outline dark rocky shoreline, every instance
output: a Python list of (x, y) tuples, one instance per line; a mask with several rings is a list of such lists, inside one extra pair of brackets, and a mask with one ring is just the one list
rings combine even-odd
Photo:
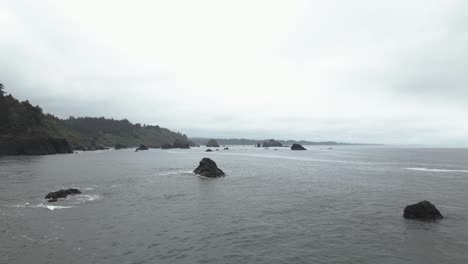
[(62, 138), (42, 137), (11, 137), (7, 138), (0, 138), (0, 155), (40, 155), (59, 154), (74, 153), (69, 143), (66, 139)]

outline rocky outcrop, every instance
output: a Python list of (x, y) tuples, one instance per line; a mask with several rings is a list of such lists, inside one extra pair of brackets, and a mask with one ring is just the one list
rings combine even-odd
[(178, 139), (177, 138), (173, 144), (173, 148), (188, 149), (190, 149), (190, 142), (184, 142)]
[(64, 190), (63, 189), (58, 191), (49, 193), (45, 198), (46, 199), (48, 199), (48, 202), (55, 202), (59, 199), (62, 198), (66, 198), (68, 195), (81, 194), (81, 191), (77, 189), (71, 188), (72, 189)]
[(80, 144), (72, 144), (72, 149), (75, 151), (86, 151), (87, 149), (86, 147)]
[(69, 143), (66, 139), (62, 138), (40, 137), (12, 137), (8, 138), (0, 138), (0, 155), (37, 155), (58, 154), (73, 153)]
[(119, 143), (115, 145), (114, 148), (116, 150), (128, 148), (127, 146)]
[(209, 147), (219, 148), (220, 146), (216, 140), (212, 139), (211, 139), (207, 142), (206, 146)]
[(160, 147), (163, 149), (172, 149), (176, 148), (183, 149), (190, 149), (190, 143), (188, 142), (184, 142), (180, 140), (176, 139), (173, 144), (164, 144)]
[(110, 149), (101, 145), (96, 146), (94, 149), (97, 150), (106, 150)]
[(298, 144), (294, 144), (291, 146), (291, 150), (306, 150), (302, 145)]
[(408, 219), (425, 220), (433, 220), (442, 219), (443, 217), (439, 210), (433, 204), (428, 201), (422, 201), (420, 202), (415, 204), (409, 205), (405, 207), (403, 216)]
[(148, 147), (142, 144), (135, 150), (137, 151), (141, 151), (148, 150)]
[(217, 164), (212, 160), (208, 158), (203, 158), (200, 162), (198, 167), (194, 170), (194, 173), (202, 176), (214, 178), (221, 177), (225, 175), (223, 171), (217, 167)]
[(281, 147), (283, 146), (280, 142), (273, 139), (269, 139), (271, 140), (265, 141), (263, 142), (262, 146), (265, 147)]
[(229, 150), (229, 147), (224, 147), (224, 150)]
[(256, 146), (258, 148), (262, 147), (261, 146), (261, 143), (259, 141)]

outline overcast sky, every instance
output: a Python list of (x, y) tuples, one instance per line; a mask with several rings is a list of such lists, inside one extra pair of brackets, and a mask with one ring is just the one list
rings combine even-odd
[(128, 119), (133, 122), (156, 124), (194, 136), (298, 139), (397, 144), (468, 145), (468, 1), (437, 0), (343, 1), (286, 1), (223, 0), (109, 1), (86, 0), (74, 1), (0, 0), (0, 82), (4, 83), (8, 92), (23, 100), (27, 99), (59, 117), (78, 116), (102, 116)]

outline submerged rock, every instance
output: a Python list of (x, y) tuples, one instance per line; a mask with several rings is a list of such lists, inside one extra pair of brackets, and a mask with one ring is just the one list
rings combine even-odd
[(415, 204), (409, 205), (405, 207), (403, 216), (408, 219), (427, 220), (431, 220), (442, 219), (443, 217), (439, 210), (433, 204), (428, 201), (422, 201), (420, 202)]
[(223, 171), (217, 167), (217, 164), (212, 160), (208, 158), (203, 158), (200, 162), (199, 166), (194, 170), (194, 173), (202, 176), (215, 178), (224, 176), (225, 175)]
[(291, 146), (291, 150), (306, 150), (302, 145), (298, 144), (294, 144)]
[(79, 194), (81, 193), (81, 191), (77, 189), (71, 188), (72, 189), (64, 190), (63, 189), (58, 191), (49, 193), (45, 198), (46, 199), (48, 199), (48, 202), (55, 202), (60, 198), (66, 198), (68, 195)]
[(212, 152), (214, 150), (208, 149), (207, 148), (206, 152)]

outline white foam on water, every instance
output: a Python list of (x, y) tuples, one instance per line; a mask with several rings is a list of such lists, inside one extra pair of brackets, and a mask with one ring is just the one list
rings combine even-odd
[(53, 211), (54, 210), (60, 209), (64, 209), (73, 208), (73, 206), (66, 206), (52, 205), (40, 203), (40, 204), (32, 206), (30, 207), (41, 208), (46, 208)]
[(100, 199), (100, 196), (96, 194), (79, 194), (81, 195), (76, 195), (67, 197), (67, 199), (71, 201), (72, 202), (76, 201), (74, 202), (82, 203), (91, 202)]
[(438, 169), (420, 168), (406, 168), (404, 169), (417, 171), (434, 172), (457, 172), (468, 173), (468, 170), (458, 170), (442, 169)]
[(174, 175), (183, 174), (190, 174), (194, 173), (192, 171), (182, 170), (177, 170), (173, 171), (169, 171), (161, 173), (157, 174), (159, 175), (162, 176)]
[(83, 189), (85, 190), (94, 190), (94, 188), (92, 187), (88, 187), (88, 188)]
[(18, 208), (24, 208), (30, 205), (30, 203), (26, 202), (27, 203), (16, 205), (11, 205), (7, 207)]

